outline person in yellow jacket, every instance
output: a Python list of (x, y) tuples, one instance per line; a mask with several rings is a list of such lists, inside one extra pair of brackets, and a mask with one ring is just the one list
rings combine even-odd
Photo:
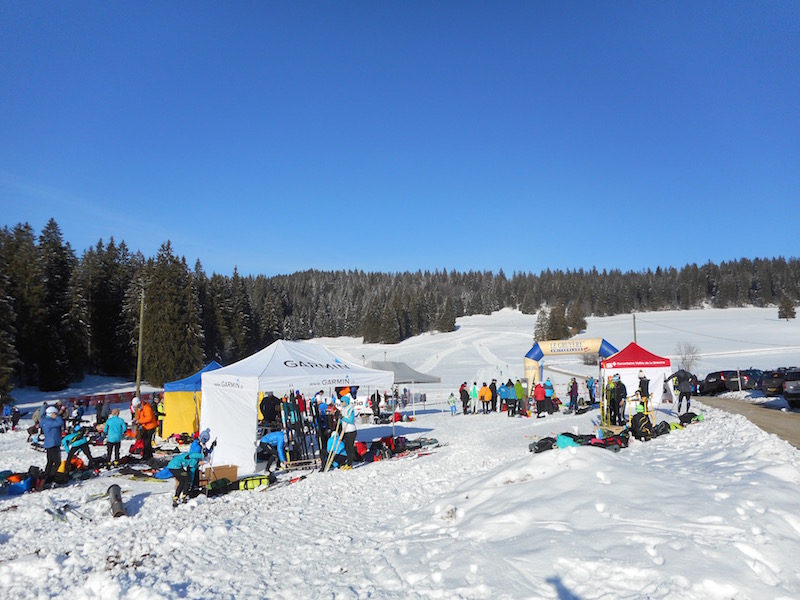
[(479, 392), (479, 398), (483, 406), (482, 411), (485, 415), (489, 413), (489, 405), (491, 401), (492, 394), (490, 389), (485, 382), (484, 382)]
[(156, 406), (157, 418), (158, 424), (157, 431), (159, 437), (163, 437), (163, 424), (165, 417), (165, 408), (163, 394), (159, 400)]
[(152, 407), (149, 402), (141, 402), (138, 397), (134, 397), (132, 403), (136, 411), (136, 419), (139, 425), (139, 435), (142, 440), (144, 445), (142, 459), (146, 461), (152, 458), (153, 454), (152, 447), (152, 440), (157, 426), (157, 422)]

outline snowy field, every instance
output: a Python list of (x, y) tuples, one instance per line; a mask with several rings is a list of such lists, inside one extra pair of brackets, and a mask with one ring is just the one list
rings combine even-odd
[[(443, 385), (414, 388), (427, 394), (428, 403), (408, 408), (417, 420), (397, 425), (397, 435), (433, 437), (446, 444), (429, 455), (363, 465), (349, 472), (311, 473), (302, 481), (267, 491), (236, 492), (217, 498), (199, 497), (176, 509), (170, 506), (172, 483), (153, 483), (101, 476), (77, 485), (14, 497), (0, 496), (0, 597), (5, 598), (496, 598), (800, 598), (800, 578), (795, 567), (800, 538), (800, 454), (790, 445), (750, 424), (746, 419), (692, 403), (707, 420), (649, 442), (635, 442), (618, 453), (589, 446), (532, 454), (527, 447), (535, 438), (565, 431), (591, 433), (599, 417), (596, 409), (580, 416), (554, 415), (541, 419), (508, 418), (503, 414), (449, 416), (442, 400), (462, 382), (522, 377), (522, 356), (531, 346), (535, 318), (506, 310), (492, 315), (458, 319), (458, 332), (421, 336), (394, 346), (364, 345), (353, 339), (320, 340), (354, 361), (397, 360), (442, 377)], [(658, 354), (674, 357), (677, 343), (692, 342), (700, 353), (697, 374), (724, 368), (800, 366), (800, 321), (777, 321), (777, 309), (733, 309), (637, 314), (637, 343)], [(45, 456), (26, 445), (24, 431), (0, 434), (0, 469), (25, 470), (33, 464), (43, 467)], [(602, 337), (620, 349), (633, 339), (632, 316), (588, 320), (587, 337)], [(561, 357), (545, 362), (546, 372), (562, 387), (571, 374), (588, 375), (597, 371), (577, 357)], [(91, 500), (114, 482), (122, 486), (129, 517), (111, 518), (106, 500)], [(69, 514), (65, 523), (53, 519), (44, 509), (69, 502), (79, 507), (91, 521)], [(124, 382), (92, 379), (84, 384), (100, 393), (130, 389)], [(27, 407), (58, 397), (21, 389), (14, 394)], [(391, 427), (360, 426), (359, 439), (366, 441), (391, 433)], [(764, 401), (758, 393), (737, 393), (743, 400)], [(656, 419), (677, 421), (675, 414), (661, 410)], [(82, 386), (60, 396), (80, 394)]]

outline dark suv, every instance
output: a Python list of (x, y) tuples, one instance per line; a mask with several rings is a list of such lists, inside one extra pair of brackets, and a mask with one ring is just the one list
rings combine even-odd
[(774, 396), (781, 395), (783, 391), (783, 387), (785, 371), (780, 369), (779, 370), (767, 371), (762, 375), (761, 382), (761, 390), (765, 396)]
[(800, 370), (791, 370), (784, 373), (783, 394), (784, 398), (792, 408), (800, 408)]
[(754, 369), (746, 369), (744, 370), (724, 371), (727, 389), (730, 391), (734, 391), (754, 389), (758, 380), (761, 375), (761, 371)]

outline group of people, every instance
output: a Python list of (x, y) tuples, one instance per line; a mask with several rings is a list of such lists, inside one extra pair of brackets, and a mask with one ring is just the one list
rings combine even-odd
[[(486, 414), (506, 410), (509, 416), (514, 416), (518, 410), (524, 410), (520, 407), (527, 402), (523, 385), (518, 378), (515, 383), (510, 379), (498, 387), (496, 379), (492, 379), (488, 385), (484, 381), (480, 389), (475, 381), (470, 388), (466, 382), (462, 383), (458, 392), (463, 414), (475, 414), (479, 413)], [(451, 414), (457, 414), (455, 395), (451, 393), (448, 402), (451, 408)]]
[[(480, 388), (475, 381), (470, 388), (466, 382), (461, 384), (458, 394), (463, 414), (489, 413), (499, 411), (505, 411), (508, 417), (521, 417), (530, 415), (529, 398), (523, 385), (518, 378), (515, 383), (510, 379), (498, 387), (496, 378), (490, 384), (484, 383)], [(538, 382), (531, 395), (538, 417), (554, 411), (550, 408), (556, 400), (554, 385), (548, 377), (544, 382)], [(566, 388), (570, 401), (567, 412), (577, 414), (579, 387), (577, 380), (573, 377)], [(457, 400), (455, 394), (451, 393), (448, 402), (452, 416), (457, 414)], [(591, 376), (586, 382), (590, 397), (590, 402), (594, 403), (594, 394), (595, 380)]]
[(21, 413), (17, 407), (13, 405), (10, 400), (2, 400), (0, 404), (2, 404), (2, 410), (0, 410), (0, 419), (3, 427), (2, 431), (9, 430), (14, 431), (21, 417)]

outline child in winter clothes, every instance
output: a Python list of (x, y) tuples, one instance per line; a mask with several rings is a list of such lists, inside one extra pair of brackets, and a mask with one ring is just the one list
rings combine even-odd
[(111, 413), (112, 416), (105, 421), (103, 428), (106, 438), (107, 453), (106, 460), (107, 466), (111, 466), (112, 451), (114, 454), (114, 465), (119, 464), (120, 454), (120, 448), (122, 439), (127, 428), (127, 424), (119, 415), (119, 408), (114, 408)]
[(71, 460), (76, 456), (79, 451), (83, 452), (87, 458), (87, 467), (93, 459), (89, 449), (88, 441), (79, 426), (76, 425), (74, 431), (63, 438), (62, 445), (67, 454), (66, 463), (66, 471), (68, 474), (71, 469)]
[(450, 407), (451, 416), (455, 416), (457, 413), (456, 404), (456, 400), (455, 396), (451, 391), (451, 393), (448, 399), (448, 403)]

